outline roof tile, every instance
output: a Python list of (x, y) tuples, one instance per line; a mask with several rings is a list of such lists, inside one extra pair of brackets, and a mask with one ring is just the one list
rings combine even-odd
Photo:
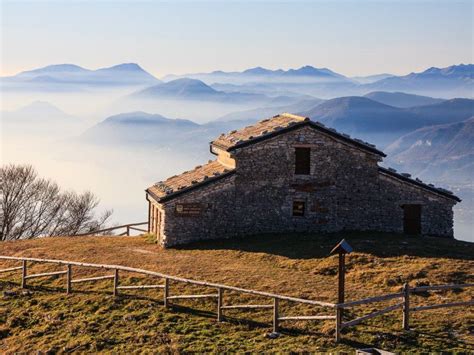
[(160, 199), (173, 194), (184, 189), (190, 188), (221, 176), (231, 171), (231, 170), (221, 164), (216, 159), (202, 166), (198, 166), (194, 169), (175, 176), (171, 177), (164, 181), (157, 182), (152, 186), (146, 190)]
[(231, 148), (236, 145), (273, 132), (300, 123), (309, 121), (309, 118), (285, 113), (286, 114), (277, 115), (270, 119), (259, 120), (256, 124), (248, 126), (239, 130), (233, 130), (226, 134), (220, 136), (211, 143), (225, 149)]
[(279, 132), (283, 132), (294, 127), (305, 125), (309, 125), (319, 130), (357, 146), (367, 151), (383, 156), (386, 156), (382, 151), (377, 150), (375, 145), (363, 141), (359, 139), (353, 139), (349, 135), (340, 133), (333, 128), (327, 127), (323, 124), (319, 122), (311, 121), (309, 118), (287, 113), (283, 113), (266, 119), (261, 120), (254, 124), (239, 130), (233, 130), (226, 134), (222, 134), (217, 138), (211, 144), (221, 149), (230, 151), (239, 147), (257, 142), (275, 135)]

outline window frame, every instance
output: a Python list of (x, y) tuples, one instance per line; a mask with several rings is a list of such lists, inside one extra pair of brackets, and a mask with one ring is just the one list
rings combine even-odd
[[(306, 211), (307, 209), (305, 200), (304, 200), (297, 199), (292, 201), (292, 217), (297, 217), (302, 218), (300, 217), (305, 217), (307, 212)], [(295, 214), (295, 204), (302, 204), (302, 214)]]
[[(311, 175), (311, 147), (305, 146), (297, 146), (295, 147), (294, 148), (294, 174), (304, 176)], [(303, 151), (307, 152), (307, 158), (306, 156), (298, 158), (298, 151)], [(304, 164), (305, 164), (302, 168), (301, 163), (301, 159), (305, 158)], [(299, 163), (300, 160), (300, 165)]]

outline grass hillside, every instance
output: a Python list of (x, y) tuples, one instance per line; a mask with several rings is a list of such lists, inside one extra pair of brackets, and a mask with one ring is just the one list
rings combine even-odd
[[(16, 273), (0, 275), (0, 353), (32, 352), (145, 352), (306, 351), (351, 350), (364, 347), (374, 347), (395, 351), (454, 351), (470, 353), (474, 351), (474, 318), (472, 308), (451, 308), (412, 313), (410, 333), (401, 331), (401, 309), (367, 321), (361, 325), (347, 329), (340, 344), (334, 344), (334, 321), (302, 322), (282, 322), (281, 336), (273, 340), (265, 336), (271, 332), (272, 310), (245, 311), (225, 310), (226, 322), (218, 323), (215, 319), (215, 300), (176, 301), (172, 310), (162, 306), (162, 290), (124, 291), (115, 299), (111, 294), (111, 280), (75, 285), (73, 295), (64, 294), (64, 278), (28, 280), (30, 287), (25, 291), (19, 288), (20, 274)], [(474, 282), (474, 244), (452, 240), (408, 237), (386, 234), (355, 234), (331, 235), (300, 235), (258, 236), (244, 239), (203, 242), (181, 248), (164, 250), (143, 237), (109, 237), (53, 238), (2, 243), (0, 255), (49, 258), (105, 264), (116, 264), (153, 270), (173, 275), (310, 299), (335, 302), (337, 293), (337, 256), (327, 256), (332, 248), (343, 236), (356, 250), (347, 257), (346, 300), (352, 300), (399, 291), (405, 281), (414, 286), (418, 285)], [(464, 289), (445, 292), (434, 292), (412, 297), (412, 306), (472, 299), (473, 290)], [(281, 302), (281, 315), (329, 314), (328, 310)], [(225, 292), (224, 303), (271, 303), (271, 300)], [(348, 319), (388, 306), (397, 300), (347, 310)], [(170, 295), (213, 291), (196, 287), (170, 283)], [(110, 272), (73, 267), (74, 278), (110, 274)], [(151, 283), (157, 280), (143, 280), (144, 276), (121, 273), (121, 283)], [(31, 267), (30, 272), (52, 271), (65, 268), (38, 264)], [(18, 263), (0, 261), (0, 268), (17, 266)]]

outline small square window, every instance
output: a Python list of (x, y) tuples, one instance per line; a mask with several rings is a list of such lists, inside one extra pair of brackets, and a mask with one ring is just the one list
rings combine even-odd
[(304, 216), (305, 212), (305, 202), (303, 201), (293, 201), (293, 216)]
[(300, 175), (309, 175), (310, 173), (310, 148), (298, 147), (296, 148), (295, 149), (295, 174)]

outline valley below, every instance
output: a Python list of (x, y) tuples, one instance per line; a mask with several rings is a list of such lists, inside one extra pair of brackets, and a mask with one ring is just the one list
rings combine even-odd
[[(283, 112), (304, 115), (330, 128), (375, 145), (387, 154), (381, 165), (451, 190), (463, 200), (455, 209), (455, 239), (474, 241), (474, 120), (474, 100), (467, 97), (452, 98), (472, 80), (472, 65), (451, 66), (449, 70), (432, 70), (405, 77), (402, 83), (413, 82), (417, 90), (397, 91), (370, 91), (397, 81), (386, 77), (369, 84), (355, 81), (328, 70), (307, 66), (286, 71), (274, 71), (256, 68), (241, 72), (192, 74), (181, 77), (155, 78), (134, 63), (92, 70), (64, 65), (46, 67), (1, 79), (4, 98), (1, 114), (2, 163), (32, 164), (42, 176), (56, 180), (63, 188), (80, 191), (91, 190), (101, 199), (101, 208), (114, 210), (113, 223), (122, 224), (147, 220), (145, 189), (156, 182), (203, 164), (214, 157), (209, 151), (209, 143), (220, 135)], [(447, 98), (425, 96), (434, 90)], [(321, 97), (314, 96), (315, 91), (325, 91)]]

